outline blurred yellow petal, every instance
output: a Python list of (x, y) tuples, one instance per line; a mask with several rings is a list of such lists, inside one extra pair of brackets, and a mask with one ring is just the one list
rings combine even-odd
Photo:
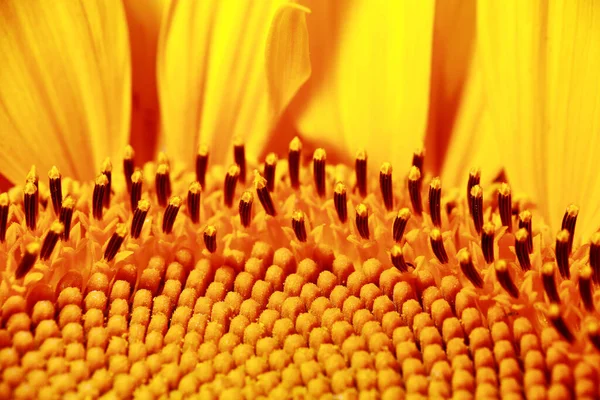
[(374, 164), (389, 160), (401, 170), (408, 170), (413, 150), (422, 146), (426, 128), (434, 12), (434, 1), (379, 1), (359, 0), (351, 2), (315, 1), (303, 1), (312, 11), (308, 21), (313, 76), (300, 92), (295, 111), (298, 115), (298, 129), (304, 137), (310, 140), (319, 139), (319, 143), (332, 150), (327, 152), (353, 156), (357, 148), (365, 148)]
[[(164, 25), (160, 43), (158, 73), (164, 136), (162, 144), (167, 152), (188, 163), (192, 160), (199, 142), (208, 144), (211, 148), (211, 162), (223, 162), (231, 157), (231, 147), (222, 143), (230, 143), (233, 136), (240, 136), (245, 140), (248, 159), (253, 161), (268, 139), (268, 134), (276, 122), (275, 118), (285, 106), (284, 102), (296, 91), (292, 86), (301, 84), (303, 79), (295, 78), (285, 85), (269, 86), (267, 80), (267, 64), (265, 58), (270, 27), (284, 35), (302, 35), (299, 43), (305, 43), (306, 39), (302, 33), (303, 17), (293, 13), (305, 13), (299, 9), (278, 12), (279, 7), (289, 2), (282, 0), (257, 1), (245, 0), (234, 0), (198, 2), (181, 0), (173, 2)], [(285, 94), (278, 94), (277, 101), (279, 110), (274, 110), (269, 95), (269, 89), (285, 90)], [(288, 46), (293, 43), (292, 38), (288, 38)], [(296, 50), (290, 47), (278, 51)], [(297, 72), (306, 73), (301, 67)]]
[[(456, 116), (451, 135), (449, 131), (449, 141), (444, 149), (445, 153), (442, 171), (442, 182), (448, 187), (454, 187), (465, 188), (468, 180), (469, 172), (472, 168), (480, 168), (482, 185), (492, 182), (498, 175), (502, 169), (502, 161), (498, 152), (490, 149), (497, 149), (497, 142), (492, 130), (492, 126), (485, 93), (483, 87), (481, 70), (478, 58), (475, 56), (468, 74), (468, 78), (463, 90), (461, 104)], [(428, 149), (427, 158), (432, 158)]]
[(474, 113), (470, 110), (463, 110), (466, 106), (479, 108), (478, 103), (460, 103), (469, 71), (475, 40), (476, 18), (476, 0), (437, 0), (435, 6), (435, 15), (431, 67), (431, 76), (428, 124), (425, 145), (427, 152), (425, 159), (425, 170), (437, 177), (441, 172), (445, 157), (451, 155), (447, 152), (461, 107), (463, 113)]
[(124, 0), (124, 4), (127, 18), (131, 46), (132, 92), (131, 133), (130, 144), (135, 148), (137, 162), (144, 162), (153, 159), (156, 154), (156, 149), (160, 125), (160, 117), (156, 76), (157, 53), (160, 28), (164, 12), (168, 9), (170, 0), (152, 0), (148, 1), (130, 0)]
[(65, 175), (81, 179), (91, 179), (106, 156), (120, 154), (128, 139), (130, 104), (130, 64), (127, 29), (122, 4), (119, 0), (93, 1), (3, 1), (0, 5), (0, 107), (0, 138), (3, 150), (0, 154), (0, 171), (13, 182), (21, 182), (32, 164), (36, 164), (40, 171), (47, 171), (55, 163)]
[(578, 230), (584, 239), (600, 227), (600, 180), (595, 163), (600, 146), (598, 131), (600, 127), (600, 71), (598, 67), (600, 60), (600, 4), (592, 0), (520, 1), (486, 1), (479, 1), (478, 27), (481, 37), (485, 87), (489, 96), (491, 114), (502, 154), (505, 158), (508, 177), (516, 188), (531, 195), (539, 204), (554, 231), (558, 231), (567, 204), (574, 203), (581, 207)]
[(266, 59), (267, 77), (272, 104), (274, 110), (282, 111), (311, 74), (311, 68), (309, 54), (309, 41), (305, 14), (311, 12), (307, 9), (293, 4), (281, 6), (275, 16), (268, 39)]

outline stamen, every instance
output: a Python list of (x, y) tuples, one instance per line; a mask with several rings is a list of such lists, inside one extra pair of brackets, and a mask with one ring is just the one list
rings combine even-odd
[(314, 180), (317, 192), (320, 197), (324, 197), (326, 193), (326, 153), (324, 149), (319, 148), (314, 151), (313, 157), (313, 170)]
[(173, 226), (180, 208), (182, 201), (179, 196), (175, 196), (170, 199), (169, 204), (166, 209), (163, 215), (162, 229), (164, 234), (169, 234), (172, 232)]
[(448, 261), (448, 257), (445, 249), (441, 232), (438, 228), (431, 229), (430, 238), (430, 242), (434, 253), (436, 257), (442, 264), (446, 264)]
[(462, 249), (458, 252), (457, 256), (461, 269), (463, 273), (475, 287), (479, 288), (483, 288), (483, 280), (481, 276), (474, 266), (470, 253), (466, 249)]
[(6, 238), (7, 225), (8, 221), (9, 207), (9, 199), (7, 193), (2, 193), (0, 196), (0, 243), (5, 242)]
[(135, 168), (135, 153), (133, 147), (127, 144), (125, 151), (123, 162), (123, 166), (124, 174), (125, 179), (128, 193), (131, 193), (132, 180), (132, 176), (134, 172)]
[(26, 183), (29, 182), (33, 183), (36, 187), (38, 190), (39, 188), (39, 176), (35, 165), (32, 165), (26, 177)]
[(305, 214), (301, 211), (294, 211), (292, 218), (292, 227), (297, 239), (301, 242), (306, 242), (307, 238), (307, 235), (305, 223)]
[(24, 188), (24, 207), (26, 222), (27, 227), (31, 230), (35, 230), (37, 222), (38, 210), (38, 204), (37, 200), (38, 190), (37, 186), (31, 181), (27, 181)]
[(67, 196), (62, 203), (62, 207), (60, 212), (59, 221), (63, 224), (64, 228), (62, 239), (65, 241), (69, 239), (71, 225), (73, 213), (75, 202), (70, 196)]
[(481, 240), (481, 246), (482, 250), (486, 263), (490, 264), (494, 262), (494, 245), (495, 227), (493, 222), (488, 222), (483, 225), (483, 234)]
[(498, 193), (498, 201), (499, 211), (502, 223), (502, 225), (508, 227), (508, 232), (512, 232), (512, 219), (511, 221), (512, 213), (512, 199), (510, 186), (506, 183), (502, 183)]
[(429, 195), (429, 203), (430, 215), (434, 226), (439, 227), (441, 226), (441, 182), (439, 177), (437, 177), (432, 180), (430, 184)]
[(530, 254), (533, 252), (533, 243), (532, 224), (531, 219), (532, 221), (532, 215), (530, 211), (524, 209), (519, 215), (519, 229), (526, 229), (528, 234), (527, 245), (527, 249)]
[(544, 289), (548, 298), (551, 303), (560, 303), (560, 298), (557, 287), (554, 275), (554, 263), (550, 262), (546, 262), (543, 266), (541, 271), (542, 275), (542, 281)]
[(131, 228), (131, 238), (135, 239), (139, 238), (142, 228), (147, 216), (150, 206), (150, 202), (146, 199), (141, 199), (138, 203), (132, 219)]
[(551, 323), (560, 335), (571, 344), (574, 341), (575, 337), (569, 328), (566, 322), (563, 318), (560, 312), (559, 304), (551, 304), (549, 307), (548, 318)]
[(275, 176), (278, 159), (277, 155), (274, 153), (270, 153), (266, 156), (265, 161), (264, 172), (264, 176), (267, 181), (267, 188), (269, 192), (273, 192), (275, 187)]
[(360, 235), (363, 239), (368, 240), (370, 237), (368, 222), (368, 209), (366, 205), (361, 203), (356, 206), (356, 223), (357, 229)]
[(392, 229), (393, 235), (393, 240), (398, 243), (402, 240), (403, 235), (408, 221), (410, 218), (411, 214), (408, 208), (403, 208), (399, 210), (399, 211), (393, 223)]
[(101, 171), (107, 178), (107, 184), (104, 192), (103, 203), (103, 207), (109, 208), (110, 206), (111, 187), (112, 179), (112, 165), (109, 158), (106, 158), (102, 164)]
[(595, 310), (591, 280), (593, 272), (591, 266), (584, 266), (581, 271), (579, 278), (579, 290), (581, 298), (585, 308), (589, 312), (594, 312)]
[(555, 252), (556, 256), (556, 260), (562, 279), (570, 279), (569, 258), (569, 241), (570, 235), (568, 229), (562, 229), (557, 235)]
[(132, 184), (130, 194), (130, 204), (131, 210), (135, 210), (139, 201), (140, 201), (142, 193), (143, 174), (142, 174), (141, 170), (136, 170), (132, 175)]
[[(476, 185), (480, 185), (480, 176), (481, 172), (479, 168), (472, 168), (469, 173), (469, 177), (467, 185), (467, 199), (470, 199), (471, 193), (472, 188)], [(470, 200), (468, 203), (469, 211), (472, 216), (472, 212), (471, 208), (472, 206)]]
[(599, 352), (600, 350), (600, 325), (595, 321), (589, 321), (587, 324), (586, 329), (588, 336), (588, 337), (590, 341)]
[(158, 204), (162, 207), (166, 207), (168, 200), (171, 195), (170, 169), (168, 164), (162, 163), (157, 167), (155, 179), (155, 187)]
[(241, 137), (235, 137), (234, 140), (234, 161), (238, 166), (240, 170), (240, 174), (239, 179), (242, 184), (245, 184), (246, 180), (246, 166), (245, 147)]
[(252, 215), (253, 195), (251, 191), (245, 191), (242, 195), (239, 204), (239, 212), (241, 225), (245, 227), (249, 227), (252, 219)]
[(408, 270), (408, 266), (404, 258), (402, 248), (398, 245), (394, 245), (391, 250), (390, 252), (390, 256), (392, 264), (399, 270), (403, 272), (407, 272)]
[(202, 188), (199, 182), (195, 181), (190, 184), (188, 189), (187, 204), (188, 212), (193, 223), (196, 224), (200, 221), (200, 206), (201, 194)]
[(386, 210), (391, 211), (393, 208), (393, 196), (392, 173), (392, 165), (387, 162), (382, 164), (380, 171), (380, 188)]
[(571, 254), (572, 250), (574, 236), (577, 219), (579, 211), (579, 207), (573, 204), (572, 204), (567, 207), (562, 222), (561, 229), (565, 229), (569, 232), (570, 236), (569, 235), (568, 253)]
[(276, 212), (275, 207), (270, 194), (266, 187), (266, 181), (260, 174), (256, 169), (255, 174), (254, 184), (259, 200), (265, 211), (268, 215), (275, 216)]
[(589, 262), (591, 267), (593, 271), (593, 279), (596, 284), (600, 283), (600, 232), (595, 232), (591, 237), (590, 241), (589, 258)]
[(205, 187), (205, 182), (208, 163), (209, 157), (209, 151), (206, 145), (203, 144), (199, 146), (198, 152), (196, 158), (196, 178), (199, 183), (201, 187)]
[(216, 251), (217, 245), (216, 238), (217, 232), (216, 227), (210, 225), (205, 228), (203, 235), (205, 245), (207, 249), (210, 253), (214, 253)]
[(338, 182), (335, 187), (334, 192), (334, 203), (337, 214), (339, 219), (341, 223), (345, 223), (347, 220), (347, 203), (346, 186), (342, 182)]
[(103, 204), (104, 194), (107, 188), (108, 184), (108, 178), (102, 173), (96, 178), (93, 192), (92, 205), (93, 217), (97, 220), (101, 220), (103, 215)]
[(32, 269), (36, 262), (40, 253), (40, 245), (37, 241), (29, 243), (25, 248), (25, 251), (19, 264), (15, 272), (15, 279), (21, 279)]
[(297, 189), (299, 188), (300, 158), (301, 158), (302, 144), (298, 137), (294, 137), (289, 145), (288, 162), (288, 172), (290, 177), (290, 181), (292, 188)]
[(418, 216), (422, 216), (421, 185), (422, 181), (420, 168), (413, 166), (410, 170), (408, 178), (408, 185), (409, 193), (413, 210)]
[(520, 265), (523, 271), (531, 270), (531, 265), (530, 258), (528, 250), (528, 240), (529, 236), (527, 231), (525, 228), (521, 228), (516, 232), (515, 237), (515, 251)]
[(413, 154), (413, 156), (412, 165), (416, 167), (421, 171), (423, 170), (425, 153), (425, 148), (420, 148), (422, 149), (416, 149)]
[(59, 214), (62, 206), (62, 192), (61, 175), (57, 167), (53, 166), (48, 173), (49, 183), (49, 187), (54, 211), (57, 216)]
[(113, 234), (109, 240), (104, 253), (104, 259), (108, 262), (112, 261), (112, 260), (116, 255), (122, 244), (127, 234), (127, 229), (125, 224), (117, 224), (116, 230)]
[(55, 221), (51, 226), (44, 240), (41, 248), (40, 257), (41, 260), (45, 260), (49, 259), (60, 237), (64, 232), (64, 226), (60, 221)]
[(233, 204), (237, 182), (240, 175), (240, 169), (237, 164), (233, 164), (229, 169), (226, 175), (224, 185), (224, 203), (226, 207), (231, 208)]
[(469, 194), (469, 208), (477, 233), (481, 235), (483, 224), (483, 191), (481, 187), (477, 184), (472, 187), (472, 188)]
[(367, 194), (367, 155), (366, 150), (362, 149), (357, 152), (356, 157), (355, 166), (355, 170), (357, 185), (359, 192), (360, 196), (364, 198)]
[(516, 299), (519, 297), (519, 291), (512, 279), (509, 271), (508, 266), (505, 260), (498, 260), (494, 266), (497, 280), (505, 291), (512, 297)]

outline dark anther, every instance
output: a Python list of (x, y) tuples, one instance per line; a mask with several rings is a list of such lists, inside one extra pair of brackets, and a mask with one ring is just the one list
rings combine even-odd
[(116, 230), (111, 237), (108, 242), (104, 254), (104, 259), (109, 263), (116, 255), (121, 246), (124, 241), (127, 234), (127, 227), (123, 224), (118, 224)]
[(67, 196), (62, 203), (62, 206), (59, 218), (59, 222), (63, 223), (64, 229), (62, 239), (65, 241), (69, 239), (71, 225), (73, 213), (75, 205), (75, 201), (69, 196)]
[(140, 199), (141, 199), (142, 191), (143, 176), (141, 170), (136, 170), (132, 175), (132, 184), (130, 194), (130, 204), (131, 210), (135, 210)]
[(394, 245), (391, 250), (390, 252), (390, 256), (392, 264), (395, 267), (399, 270), (403, 272), (407, 272), (408, 270), (408, 266), (404, 258), (402, 248), (398, 245)]
[(567, 207), (562, 222), (561, 229), (566, 229), (570, 234), (569, 238), (568, 253), (571, 254), (572, 250), (573, 242), (575, 231), (576, 224), (579, 211), (579, 207), (573, 204), (572, 204)]
[(236, 188), (239, 176), (240, 176), (240, 170), (238, 165), (234, 163), (229, 169), (226, 174), (224, 184), (224, 203), (226, 207), (230, 208), (232, 207)]
[(92, 203), (93, 218), (97, 220), (101, 220), (103, 215), (104, 194), (107, 189), (108, 185), (108, 178), (102, 173), (96, 178), (93, 192)]
[(6, 233), (8, 225), (9, 203), (8, 193), (2, 193), (0, 196), (0, 243), (5, 242), (6, 238)]
[(393, 223), (392, 230), (393, 238), (396, 243), (400, 242), (403, 236), (407, 223), (410, 218), (411, 214), (408, 208), (403, 208), (399, 210), (399, 211)]
[(110, 201), (112, 182), (112, 164), (109, 158), (106, 158), (103, 162), (101, 168), (101, 173), (107, 177), (107, 183), (106, 187), (104, 191), (103, 202), (103, 206), (106, 208), (110, 207)]
[(508, 232), (512, 232), (512, 199), (511, 190), (508, 184), (502, 183), (498, 193), (498, 204), (502, 225), (508, 227)]
[(28, 181), (25, 185), (24, 190), (24, 208), (26, 223), (28, 228), (33, 231), (36, 228), (38, 212), (38, 188), (32, 181)]
[(515, 251), (520, 265), (523, 271), (531, 270), (531, 265), (530, 258), (528, 250), (528, 238), (529, 236), (527, 231), (525, 228), (521, 228), (516, 232), (515, 237)]
[(36, 262), (40, 253), (40, 244), (37, 242), (31, 242), (25, 247), (25, 251), (22, 256), (22, 258), (15, 272), (15, 278), (18, 279), (22, 278), (32, 269)]
[(59, 215), (62, 205), (62, 192), (61, 175), (57, 167), (53, 166), (48, 173), (50, 194), (54, 211), (56, 215)]
[(202, 188), (199, 182), (195, 181), (190, 184), (189, 186), (187, 200), (187, 207), (189, 215), (193, 223), (196, 224), (200, 221), (200, 204), (201, 194)]
[(207, 249), (210, 253), (214, 253), (215, 252), (217, 248), (217, 244), (216, 240), (217, 232), (216, 227), (210, 225), (205, 228), (203, 235), (205, 245)]
[(474, 185), (471, 190), (469, 194), (469, 207), (470, 211), (477, 233), (481, 235), (482, 230), (483, 226), (483, 212), (484, 214), (483, 205), (483, 192), (482, 188), (478, 185)]
[(320, 148), (315, 151), (313, 157), (313, 171), (314, 181), (317, 193), (320, 197), (324, 197), (326, 193), (326, 153), (324, 149)]
[(554, 274), (554, 264), (551, 262), (547, 262), (543, 264), (541, 273), (542, 277), (542, 281), (544, 289), (548, 298), (551, 303), (560, 303), (560, 298), (557, 287)]
[(423, 171), (425, 152), (425, 148), (420, 148), (422, 149), (416, 149), (413, 154), (412, 165), (416, 167), (420, 170), (418, 171)]
[(168, 200), (171, 195), (170, 168), (167, 163), (160, 163), (157, 168), (155, 178), (155, 189), (158, 203), (162, 207), (166, 207)]
[(438, 176), (432, 180), (430, 184), (429, 195), (429, 207), (431, 219), (434, 226), (439, 227), (441, 226), (441, 182)]
[(139, 238), (142, 228), (147, 216), (150, 207), (150, 203), (147, 199), (142, 199), (137, 203), (137, 207), (133, 215), (131, 226), (131, 237), (135, 239)]
[(380, 173), (380, 189), (386, 210), (390, 212), (393, 208), (394, 199), (393, 198), (392, 170), (391, 163), (386, 162), (381, 166)]
[(125, 150), (124, 158), (123, 161), (123, 165), (124, 175), (126, 183), (128, 193), (131, 193), (131, 189), (132, 181), (131, 179), (135, 169), (135, 154), (134, 150), (132, 146), (128, 145)]
[[(467, 199), (469, 199), (471, 195), (471, 191), (474, 186), (480, 184), (480, 176), (481, 172), (479, 168), (472, 168), (469, 173), (469, 177), (467, 185)], [(470, 200), (468, 203), (469, 211), (472, 216), (472, 212), (471, 208), (472, 206)]]
[(246, 166), (245, 147), (243, 141), (239, 136), (234, 139), (234, 159), (235, 163), (239, 166), (240, 172), (239, 179), (242, 184), (245, 184), (246, 180)]
[(300, 180), (299, 182), (300, 164), (302, 147), (302, 143), (298, 137), (294, 137), (289, 145), (288, 162), (288, 171), (292, 188), (297, 189), (299, 188)]
[(365, 204), (360, 203), (356, 208), (356, 224), (359, 235), (364, 239), (368, 240), (370, 238), (370, 234), (368, 222), (368, 210)]
[(205, 145), (200, 145), (196, 157), (196, 163), (195, 167), (196, 171), (196, 179), (202, 187), (205, 187), (206, 179), (206, 175), (208, 163), (209, 155), (208, 147)]
[(355, 167), (355, 171), (357, 186), (360, 196), (364, 198), (367, 194), (367, 154), (365, 150), (359, 150), (356, 155)]
[(301, 211), (294, 211), (292, 218), (292, 227), (298, 241), (302, 242), (306, 242), (307, 238), (307, 233), (305, 223), (305, 214)]
[(421, 186), (422, 183), (421, 172), (418, 167), (414, 166), (410, 170), (408, 177), (408, 188), (412, 206), (414, 213), (421, 217), (422, 214)]
[(506, 261), (502, 260), (498, 260), (494, 266), (497, 280), (505, 291), (512, 297), (516, 299), (519, 297), (519, 291), (512, 279)]
[(570, 235), (568, 229), (563, 229), (557, 234), (555, 251), (556, 259), (560, 274), (563, 279), (570, 279), (569, 256), (570, 256), (569, 249), (569, 241)]
[(483, 288), (483, 280), (481, 276), (475, 267), (472, 260), (470, 253), (465, 249), (461, 249), (457, 255), (461, 270), (463, 273), (475, 287), (479, 288)]
[(265, 211), (267, 215), (275, 216), (276, 212), (275, 207), (270, 194), (266, 187), (267, 183), (265, 179), (261, 176), (259, 172), (255, 170), (255, 175), (254, 184), (258, 198)]
[(273, 192), (275, 188), (275, 179), (276, 169), (278, 158), (275, 153), (269, 153), (265, 159), (264, 172), (264, 176), (267, 181), (267, 188), (269, 192)]
[(181, 198), (178, 196), (173, 196), (170, 200), (168, 205), (163, 214), (162, 229), (163, 233), (167, 234), (171, 233), (182, 202)]
[(571, 344), (575, 339), (574, 335), (569, 328), (566, 322), (563, 318), (560, 312), (560, 308), (558, 304), (550, 304), (548, 312), (548, 318), (552, 325), (563, 338)]
[(252, 219), (252, 208), (254, 195), (249, 191), (245, 191), (242, 195), (240, 199), (239, 206), (239, 213), (241, 225), (245, 227), (249, 227)]
[(443, 239), (441, 232), (438, 228), (431, 229), (430, 238), (430, 243), (434, 254), (441, 264), (446, 264), (448, 261), (448, 257), (444, 246)]
[(64, 231), (64, 226), (60, 221), (55, 221), (51, 226), (42, 244), (40, 255), (40, 260), (45, 260), (49, 259), (59, 239)]
[(495, 227), (492, 222), (486, 222), (483, 227), (483, 233), (481, 239), (481, 246), (486, 263), (491, 264), (494, 260), (494, 245)]
[(596, 310), (594, 304), (592, 286), (591, 280), (593, 272), (591, 266), (584, 266), (581, 271), (579, 278), (579, 288), (580, 296), (585, 308), (588, 312), (592, 312)]
[(338, 182), (335, 187), (334, 192), (334, 205), (340, 222), (345, 223), (347, 220), (347, 201), (346, 186), (342, 182)]

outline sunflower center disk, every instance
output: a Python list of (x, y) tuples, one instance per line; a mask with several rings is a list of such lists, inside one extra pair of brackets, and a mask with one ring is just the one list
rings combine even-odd
[(232, 166), (211, 165), (208, 146), (200, 147), (191, 173), (161, 154), (156, 162), (137, 169), (134, 150), (128, 146), (119, 172), (105, 159), (94, 182), (74, 182), (53, 167), (42, 181), (33, 167), (24, 184), (0, 195), (0, 307), (0, 398), (129, 397), (159, 398), (174, 390), (183, 398), (198, 394), (211, 398), (271, 398), (341, 396), (395, 399), (418, 395), (433, 398), (507, 397), (525, 394), (527, 398), (598, 398), (600, 331), (595, 302), (600, 275), (600, 232), (582, 247), (574, 235), (579, 208), (569, 205), (554, 241), (539, 235), (547, 229), (535, 211), (513, 194), (507, 182), (483, 185), (478, 168), (470, 171), (466, 190), (444, 190), (442, 180), (423, 171), (425, 152), (419, 149), (401, 174), (386, 162), (379, 168), (379, 180), (369, 168), (366, 151), (358, 151), (355, 166), (329, 165), (325, 149), (317, 149), (306, 164), (300, 139), (293, 139), (286, 160), (271, 152), (260, 167), (247, 161), (243, 141), (235, 139)]

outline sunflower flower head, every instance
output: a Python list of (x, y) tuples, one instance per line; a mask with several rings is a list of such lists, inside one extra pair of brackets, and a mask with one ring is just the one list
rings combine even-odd
[[(393, 103), (386, 94), (393, 86), (370, 87), (372, 98), (342, 96), (354, 83), (366, 90), (344, 61), (353, 60), (358, 71), (368, 69), (349, 43), (364, 43), (361, 27), (381, 35), (388, 28), (367, 23), (369, 18), (385, 18), (381, 10), (360, 1), (336, 11), (333, 3), (314, 5), (317, 22), (323, 10), (340, 12), (353, 29), (334, 32), (343, 38), (330, 66), (338, 79), (325, 91), (322, 55), (307, 36), (319, 28), (306, 20), (309, 10), (301, 5), (275, 1), (227, 3), (174, 1), (164, 6), (164, 18), (152, 41), (157, 47), (155, 93), (130, 105), (144, 90), (128, 93), (130, 65), (123, 47), (115, 47), (125, 69), (98, 68), (100, 78), (77, 76), (87, 87), (62, 86), (37, 69), (15, 76), (44, 108), (39, 120), (28, 120), (16, 107), (6, 108), (8, 91), (0, 89), (0, 121), (11, 122), (10, 132), (37, 131), (48, 122), (54, 138), (47, 155), (36, 141), (27, 157), (40, 162), (28, 170), (21, 153), (0, 152), (6, 176), (17, 184), (0, 195), (0, 399), (121, 398), (283, 399), (287, 398), (430, 399), (453, 398), (597, 398), (600, 351), (597, 286), (600, 282), (600, 233), (589, 235), (585, 207), (567, 203), (561, 216), (548, 215), (556, 207), (537, 206), (522, 189), (520, 176), (500, 174), (486, 162), (483, 168), (461, 165), (453, 174), (440, 170), (439, 149), (424, 150), (433, 139), (388, 134), (401, 123), (418, 132), (437, 132), (445, 97), (454, 98), (454, 81), (442, 93), (430, 94), (429, 80), (442, 82), (449, 71), (429, 71), (443, 56), (401, 39), (398, 58), (386, 53), (388, 63), (402, 66), (397, 75), (424, 91), (404, 92)], [(114, 0), (105, 16), (94, 2), (58, 6), (60, 19), (94, 22), (76, 27), (91, 47), (126, 38), (124, 7)], [(438, 43), (453, 24), (443, 25), (439, 15), (450, 5), (428, 1), (422, 7), (391, 2), (382, 9), (397, 12), (403, 24), (390, 27), (392, 34)], [(132, 131), (143, 131), (144, 120), (160, 108), (161, 135), (149, 138), (151, 150), (138, 135), (127, 145), (130, 108), (145, 110), (131, 122)], [(33, 9), (0, 5), (0, 20), (15, 24), (8, 32), (22, 38), (33, 34), (26, 22)], [(308, 118), (325, 98), (343, 134), (317, 137), (314, 130), (332, 121)], [(477, 99), (488, 76), (475, 70), (465, 89), (467, 99)], [(62, 142), (62, 129), (88, 129), (80, 143)], [(118, 40), (103, 28), (109, 15), (121, 20)], [(376, 127), (391, 140), (355, 135), (355, 131)], [(103, 89), (118, 102), (105, 101), (98, 110), (90, 105)], [(299, 112), (297, 137), (280, 128)], [(68, 101), (53, 114), (56, 93), (68, 93)], [(42, 33), (65, 36), (60, 27), (41, 25)], [(2, 55), (13, 74), (22, 60)], [(21, 57), (16, 38), (0, 42)], [(77, 125), (68, 125), (69, 106), (77, 107)], [(474, 10), (457, 7), (458, 19), (474, 17)], [(129, 14), (131, 38), (142, 35)], [(478, 126), (486, 126), (488, 108), (478, 116)], [(16, 135), (7, 142), (13, 149), (23, 145)], [(315, 79), (308, 81), (313, 53)], [(69, 48), (75, 59), (86, 51)], [(466, 115), (452, 122), (464, 128)], [(147, 160), (157, 147), (164, 149), (152, 160)], [(376, 72), (388, 75), (385, 62)], [(134, 82), (146, 82), (148, 76), (136, 76)], [(444, 165), (457, 165), (450, 154)], [(40, 1), (45, 13), (55, 9)], [(78, 67), (93, 62), (84, 57)], [(225, 51), (235, 42), (237, 52)], [(419, 62), (407, 63), (409, 53)], [(103, 132), (116, 132), (110, 141)]]

